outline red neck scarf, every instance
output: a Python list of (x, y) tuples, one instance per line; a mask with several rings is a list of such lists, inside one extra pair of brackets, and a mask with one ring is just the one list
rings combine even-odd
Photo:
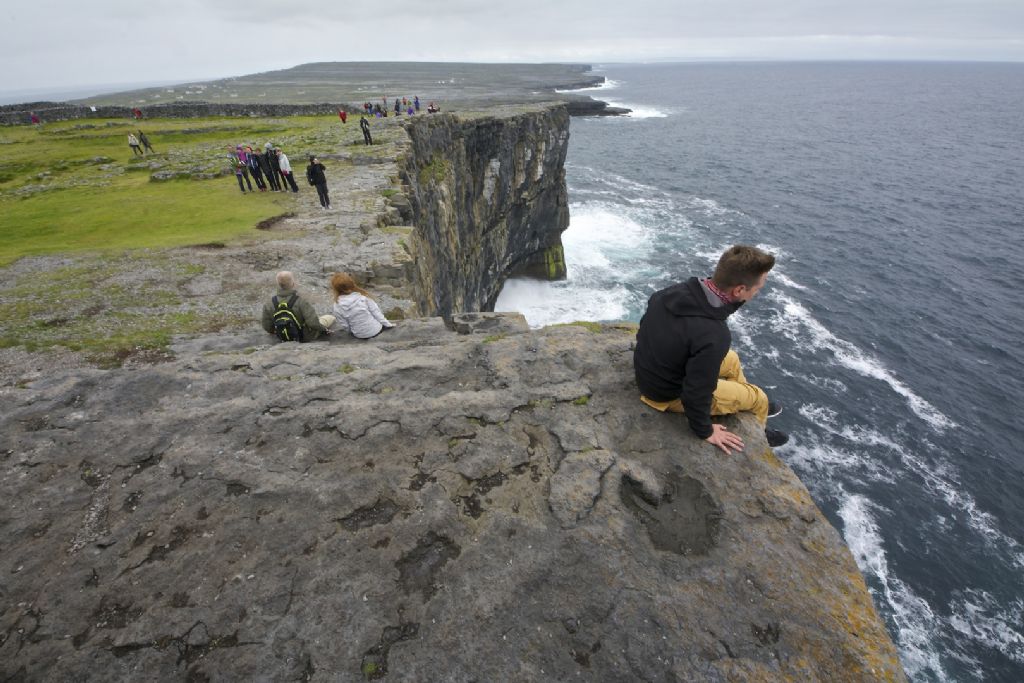
[(728, 304), (734, 303), (734, 298), (724, 291), (717, 287), (711, 278), (705, 278), (703, 281), (710, 291), (718, 297), (723, 303)]

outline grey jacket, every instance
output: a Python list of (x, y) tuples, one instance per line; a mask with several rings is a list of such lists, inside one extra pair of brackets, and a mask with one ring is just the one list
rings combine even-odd
[(337, 319), (331, 328), (335, 330), (347, 330), (355, 337), (364, 339), (376, 336), (384, 328), (389, 328), (394, 326), (383, 314), (377, 304), (371, 299), (357, 292), (353, 292), (339, 297), (333, 307), (333, 313)]

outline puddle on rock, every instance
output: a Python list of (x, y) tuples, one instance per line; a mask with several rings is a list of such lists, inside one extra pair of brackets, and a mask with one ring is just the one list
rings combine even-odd
[(623, 475), (620, 488), (620, 496), (623, 503), (644, 526), (654, 546), (659, 550), (688, 556), (705, 554), (717, 543), (722, 510), (701, 482), (689, 476), (673, 473), (664, 477), (664, 489), (659, 499), (654, 499), (638, 481)]

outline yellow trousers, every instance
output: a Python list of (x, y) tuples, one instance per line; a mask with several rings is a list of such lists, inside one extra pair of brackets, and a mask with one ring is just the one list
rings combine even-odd
[[(711, 415), (726, 415), (744, 411), (751, 411), (762, 425), (766, 423), (769, 403), (765, 392), (755, 385), (748, 383), (743, 373), (738, 354), (730, 349), (721, 364), (717, 386), (713, 394), (711, 408)], [(683, 413), (684, 409), (680, 399), (664, 402), (655, 401), (641, 395), (642, 402), (662, 412)]]

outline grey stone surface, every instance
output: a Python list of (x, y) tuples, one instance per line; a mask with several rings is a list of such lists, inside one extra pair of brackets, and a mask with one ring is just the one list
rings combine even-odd
[(259, 333), (178, 341), (172, 362), (106, 371), (87, 369), (54, 371), (0, 393), (0, 680), (292, 680), (509, 681), (513, 680), (668, 681), (903, 681), (896, 654), (849, 552), (790, 469), (774, 456), (749, 416), (726, 421), (748, 443), (745, 451), (727, 457), (691, 435), (683, 419), (649, 410), (637, 400), (631, 369), (632, 334), (620, 328), (561, 327), (491, 336), (455, 333), (434, 319), (404, 321), (393, 331), (366, 342), (344, 339), (303, 345), (270, 343)]
[[(505, 273), (554, 245), (561, 230), (565, 109), (518, 107), (495, 116), (438, 117), (374, 148), (371, 160), (348, 148), (332, 157), (347, 173), (329, 175), (335, 211), (321, 212), (310, 192), (296, 196), (295, 211), (261, 226), (266, 238), (247, 244), (213, 244), (107, 261), (112, 286), (172, 286), (188, 310), (210, 310), (237, 322), (220, 334), (176, 339), (165, 352), (130, 357), (121, 370), (98, 370), (77, 352), (0, 351), (0, 680), (532, 680), (765, 681), (904, 680), (896, 654), (849, 552), (791, 471), (770, 452), (756, 423), (744, 416), (727, 421), (748, 443), (746, 452), (726, 457), (691, 436), (683, 419), (650, 411), (637, 400), (630, 363), (633, 328), (625, 324), (528, 330), (522, 315), (464, 312), (497, 291)], [(254, 322), (277, 269), (297, 272), (301, 290), (323, 313), (330, 307), (326, 277), (337, 269), (354, 273), (399, 325), (369, 341), (339, 335), (305, 345), (277, 343)], [(3, 270), (6, 277), (31, 278), (50, 268), (81, 264), (83, 256), (22, 259)], [(420, 312), (452, 314), (448, 320), (414, 317)]]

